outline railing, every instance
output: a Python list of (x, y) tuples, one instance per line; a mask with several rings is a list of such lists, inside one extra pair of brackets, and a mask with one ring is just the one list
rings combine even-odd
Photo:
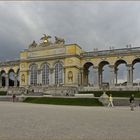
[(127, 54), (131, 52), (132, 53), (136, 53), (140, 52), (140, 47), (136, 47), (132, 48), (127, 48), (117, 49), (107, 50), (97, 51), (87, 52), (81, 53), (81, 56), (84, 57), (89, 57), (98, 56), (111, 55), (111, 54), (120, 55)]

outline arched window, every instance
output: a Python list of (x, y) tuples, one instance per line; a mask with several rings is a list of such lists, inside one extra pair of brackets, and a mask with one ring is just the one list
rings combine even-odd
[(14, 86), (15, 84), (15, 73), (13, 69), (10, 69), (8, 74), (9, 82), (9, 86)]
[(5, 87), (6, 85), (6, 73), (3, 69), (1, 72), (2, 87)]
[(46, 64), (44, 64), (42, 70), (42, 84), (44, 85), (48, 85), (49, 83), (49, 66)]
[(32, 85), (36, 85), (37, 83), (37, 65), (32, 65), (31, 68), (30, 83)]
[(55, 66), (55, 84), (59, 84), (63, 83), (63, 67), (61, 63), (57, 63)]

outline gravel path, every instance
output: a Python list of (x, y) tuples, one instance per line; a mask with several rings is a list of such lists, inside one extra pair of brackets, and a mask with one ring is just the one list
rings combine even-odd
[(100, 107), (90, 107), (68, 106), (44, 105), (21, 103), (4, 102), (0, 102), (0, 140), (140, 140), (140, 107), (135, 108), (135, 111), (130, 111), (129, 107), (116, 107), (112, 108)]

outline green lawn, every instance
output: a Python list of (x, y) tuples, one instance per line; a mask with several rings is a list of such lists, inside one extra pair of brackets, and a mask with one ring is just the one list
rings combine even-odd
[(0, 91), (0, 96), (7, 95), (7, 91)]
[(98, 99), (88, 98), (64, 98), (48, 97), (38, 97), (40, 98), (34, 97), (29, 97), (25, 99), (24, 102), (30, 103), (45, 104), (61, 105), (70, 105), (85, 106), (103, 106), (101, 102), (98, 101)]
[[(113, 97), (129, 97), (132, 95), (130, 94), (134, 94), (135, 97), (140, 98), (140, 91), (106, 91), (106, 93), (107, 95), (112, 94)], [(79, 94), (85, 94), (83, 93), (88, 94), (89, 93), (94, 94), (95, 97), (100, 97), (103, 93), (103, 91), (89, 91), (85, 92), (79, 92)]]

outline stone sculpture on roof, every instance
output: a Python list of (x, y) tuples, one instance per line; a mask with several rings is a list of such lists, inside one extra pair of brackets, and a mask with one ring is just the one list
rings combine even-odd
[(49, 38), (51, 38), (51, 36), (44, 34), (43, 35), (45, 36), (41, 37), (41, 39), (39, 40), (43, 40), (43, 43), (49, 43), (49, 41), (50, 43)]
[(65, 42), (65, 40), (61, 38), (55, 36), (55, 44), (60, 44), (60, 43), (64, 44)]
[(55, 36), (55, 42), (53, 43), (49, 40), (51, 37), (51, 36), (44, 34), (42, 35), (44, 36), (39, 39), (42, 41), (39, 45), (35, 42), (35, 40), (29, 45), (29, 49), (32, 49), (37, 48), (50, 46), (61, 45), (65, 43), (65, 40), (62, 38), (58, 38), (60, 37)]
[(39, 46), (44, 47), (48, 46), (49, 45), (53, 43), (49, 41), (49, 38), (51, 38), (51, 36), (44, 34), (43, 33), (44, 36), (39, 39), (43, 41), (42, 44), (41, 42)]
[(29, 45), (29, 48), (35, 48), (37, 46), (37, 42), (36, 44), (35, 40), (33, 40), (32, 44)]

